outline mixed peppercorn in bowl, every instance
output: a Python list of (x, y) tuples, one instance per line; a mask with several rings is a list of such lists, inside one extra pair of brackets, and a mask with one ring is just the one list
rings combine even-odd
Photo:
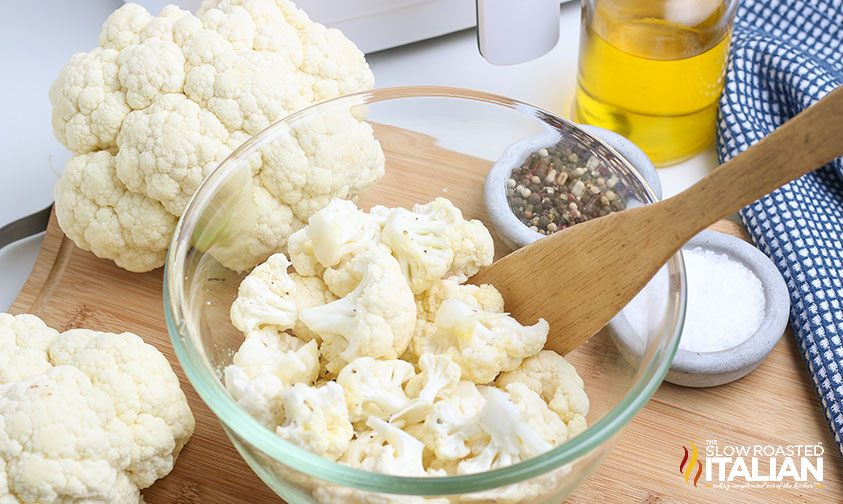
[[(644, 359), (631, 364), (617, 350), (607, 328), (565, 357), (542, 349), (550, 327), (542, 320), (520, 320), (505, 311), (505, 303), (493, 285), (470, 285), (470, 276), (510, 250), (491, 231), (483, 205), (483, 178), (508, 145), (552, 128), (561, 134), (589, 135), (572, 124), (530, 106), (490, 94), (452, 88), (393, 88), (348, 95), (298, 112), (260, 132), (233, 153), (202, 185), (179, 222), (167, 260), (165, 306), (173, 347), (192, 385), (221, 421), (233, 443), (256, 473), (287, 502), (558, 502), (575, 490), (613, 448), (621, 427), (642, 407), (665, 375), (678, 341), (684, 297), (680, 259), (672, 258), (664, 276), (666, 297), (654, 304), (646, 335)], [(283, 248), (245, 264), (235, 258), (251, 256), (265, 224), (285, 217), (262, 213), (250, 189), (250, 179), (272, 177), (295, 161), (313, 200), (323, 204), (307, 221), (290, 222), (291, 233)], [(343, 187), (331, 173), (362, 161), (384, 176), (369, 187)], [(604, 184), (628, 188), (640, 200), (656, 198), (632, 170), (623, 179), (604, 178)], [(315, 154), (301, 158), (289, 153), (290, 138), (313, 145)], [(371, 130), (379, 149), (367, 138), (361, 151), (360, 124)], [(359, 122), (347, 129), (330, 119), (352, 116)]]

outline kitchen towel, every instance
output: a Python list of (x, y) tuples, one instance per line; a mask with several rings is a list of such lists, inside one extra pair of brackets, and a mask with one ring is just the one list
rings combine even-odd
[[(843, 454), (843, 285), (843, 162), (839, 159), (833, 163), (786, 185), (741, 210), (740, 215), (757, 247), (772, 258), (786, 280), (791, 298), (791, 320), (796, 339), (838, 447)], [(843, 83), (843, 0), (739, 0), (724, 93), (721, 97), (718, 122), (718, 149), (721, 162), (728, 160)]]

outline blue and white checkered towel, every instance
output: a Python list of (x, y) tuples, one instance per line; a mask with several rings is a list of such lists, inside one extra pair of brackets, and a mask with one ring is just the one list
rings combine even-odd
[[(843, 452), (843, 286), (843, 162), (839, 159), (832, 164), (800, 178), (741, 210), (741, 217), (757, 247), (773, 259), (786, 280), (791, 298), (791, 320), (795, 335), (839, 449)], [(725, 90), (720, 102), (718, 129), (718, 146), (721, 162), (734, 156), (843, 83), (843, 0), (741, 0), (737, 12)]]

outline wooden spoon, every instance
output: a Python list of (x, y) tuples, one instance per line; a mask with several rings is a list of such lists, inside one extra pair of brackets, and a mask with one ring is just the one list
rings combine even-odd
[(843, 155), (843, 87), (840, 87), (680, 194), (659, 202), (630, 209), (576, 225), (536, 241), (506, 256), (478, 273), (471, 280), (474, 284), (491, 283), (502, 292), (508, 311), (523, 323), (530, 323), (543, 316), (552, 327), (545, 347), (564, 354), (575, 348), (603, 327), (640, 291), (670, 257), (699, 231), (792, 180)]

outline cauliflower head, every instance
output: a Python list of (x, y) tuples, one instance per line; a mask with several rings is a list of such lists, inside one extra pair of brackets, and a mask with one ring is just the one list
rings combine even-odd
[(299, 317), (310, 330), (319, 335), (322, 342), (320, 349), (326, 361), (327, 371), (337, 373), (347, 364), (356, 358), (368, 356), (373, 358), (396, 359), (404, 352), (412, 335), (416, 316), (416, 308), (413, 296), (401, 272), (397, 260), (382, 248), (376, 248), (359, 254), (350, 261), (352, 268), (361, 268), (362, 278), (352, 292), (337, 300), (321, 306), (315, 306), (299, 312)]
[(165, 357), (156, 349), (131, 333), (116, 334), (74, 329), (61, 333), (50, 330), (35, 316), (0, 314), (0, 361), (7, 362), (15, 374), (5, 371), (0, 389), (0, 502), (36, 502), (137, 503), (140, 499), (139, 491), (170, 472), (179, 453), (194, 431), (194, 420), (178, 380)]
[(488, 230), (482, 222), (476, 219), (468, 220), (464, 219), (462, 212), (451, 203), (449, 199), (439, 197), (428, 203), (414, 205), (413, 212), (430, 216), (434, 219), (448, 223), (450, 231), (448, 235), (454, 255), (454, 260), (447, 274), (455, 276), (462, 282), (476, 273), (482, 268), (491, 264), (494, 257), (494, 243)]
[(543, 318), (531, 326), (523, 326), (507, 314), (483, 311), (459, 299), (446, 299), (441, 304), (436, 314), (436, 331), (427, 338), (419, 342), (418, 348), (424, 353), (444, 354), (450, 356), (462, 369), (462, 378), (478, 383), (490, 383), (500, 372), (514, 369), (527, 357), (539, 352), (545, 344), (549, 326)]
[[(54, 190), (59, 225), (78, 246), (131, 271), (147, 271), (164, 265), (167, 246), (179, 216), (204, 178), (246, 139), (288, 115), (316, 102), (373, 87), (373, 76), (361, 52), (337, 30), (314, 23), (289, 0), (206, 1), (196, 16), (171, 4), (154, 17), (137, 4), (125, 4), (105, 20), (96, 49), (72, 56), (49, 90), (55, 138), (73, 153)], [(280, 248), (308, 218), (335, 197), (355, 198), (384, 175), (384, 155), (361, 111), (341, 110), (328, 117), (302, 122), (283, 131), (245, 162), (250, 173), (243, 204), (251, 207), (252, 220), (242, 225), (236, 253), (220, 253), (219, 260), (232, 269), (246, 270)]]
[(115, 413), (131, 430), (133, 441), (129, 466), (125, 469), (131, 480), (141, 488), (145, 488), (171, 471), (177, 456), (193, 432), (194, 420), (178, 380), (165, 357), (155, 348), (132, 333), (113, 334), (74, 328), (59, 335), (48, 352), (54, 366), (70, 365), (84, 372), (96, 387), (106, 392), (114, 399)]

